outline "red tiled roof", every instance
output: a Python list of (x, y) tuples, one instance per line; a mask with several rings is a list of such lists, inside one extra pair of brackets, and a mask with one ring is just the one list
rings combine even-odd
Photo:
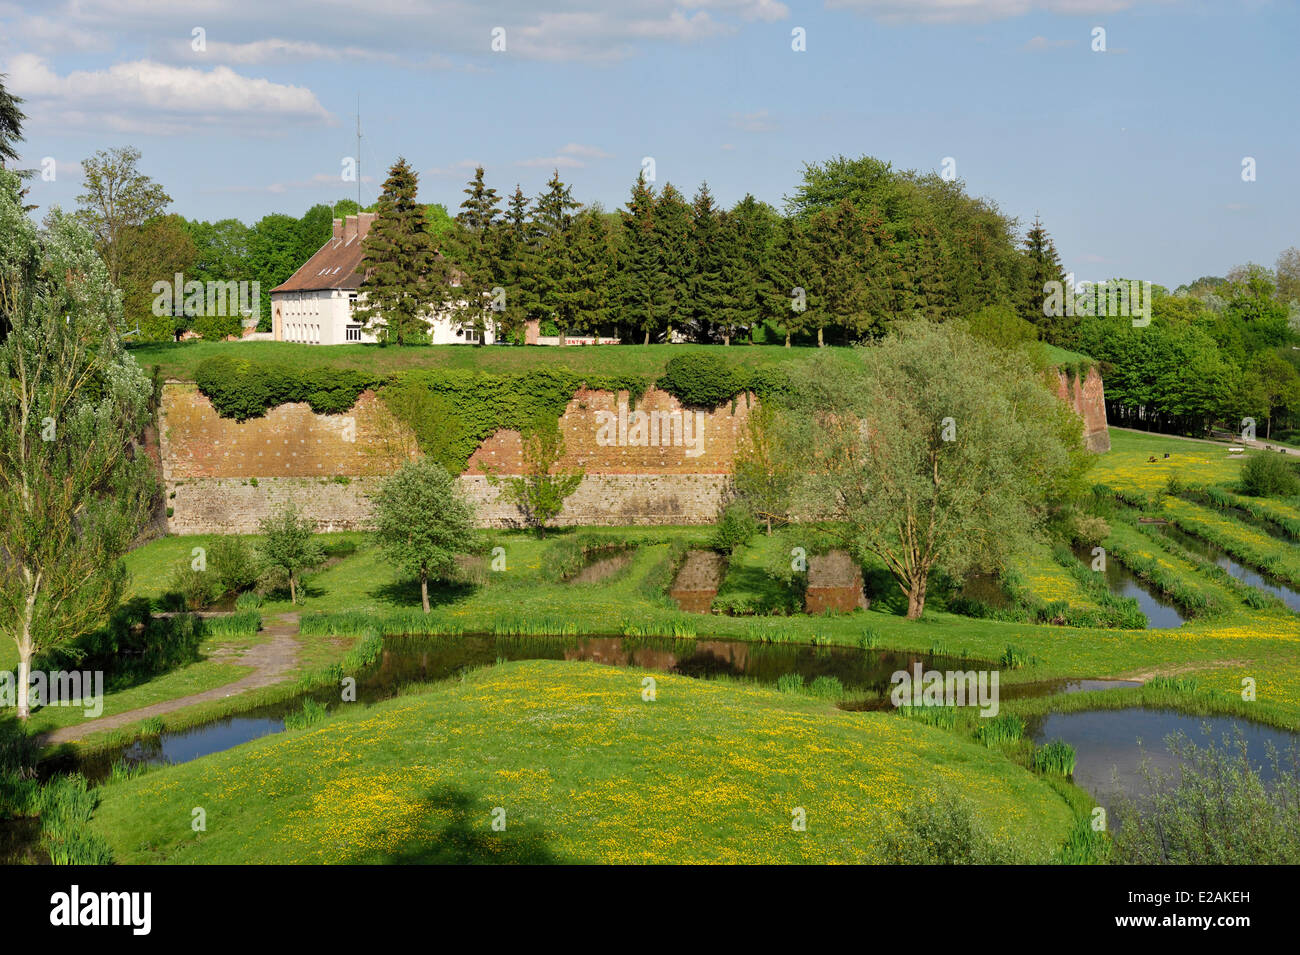
[(272, 294), (279, 292), (330, 290), (357, 290), (364, 277), (361, 266), (363, 256), (362, 243), (376, 217), (374, 213), (362, 213), (358, 215), (333, 220), (333, 236), (302, 266), (282, 284), (271, 290)]
[(363, 253), (361, 240), (354, 237), (349, 241), (331, 238), (302, 266), (286, 281), (272, 290), (272, 294), (279, 292), (327, 290), (337, 289), (354, 290), (358, 289), (364, 277), (361, 268)]

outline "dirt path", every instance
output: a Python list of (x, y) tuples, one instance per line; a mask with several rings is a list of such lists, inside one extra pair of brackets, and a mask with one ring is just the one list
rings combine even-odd
[(171, 712), (200, 703), (223, 699), (254, 689), (269, 686), (282, 681), (285, 674), (296, 665), (299, 647), (299, 618), (297, 613), (279, 614), (261, 630), (271, 639), (241, 652), (224, 648), (213, 654), (209, 659), (254, 668), (253, 672), (234, 682), (202, 692), (57, 729), (38, 737), (37, 742), (42, 745), (52, 745), (79, 739), (91, 733), (110, 730), (132, 723)]

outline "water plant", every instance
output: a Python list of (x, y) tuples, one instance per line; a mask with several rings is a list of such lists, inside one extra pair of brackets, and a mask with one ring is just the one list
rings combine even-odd
[(1023, 719), (1013, 714), (1001, 714), (995, 717), (980, 720), (975, 733), (977, 739), (990, 747), (1011, 743), (1023, 738), (1025, 730), (1025, 724)]
[(1032, 759), (1033, 769), (1039, 773), (1072, 776), (1075, 768), (1076, 755), (1073, 747), (1061, 740), (1054, 740), (1035, 750)]
[(903, 716), (930, 725), (949, 730), (955, 729), (957, 711), (955, 706), (943, 705), (905, 705), (898, 707), (897, 712)]
[(302, 709), (297, 713), (288, 714), (285, 718), (285, 728), (289, 730), (302, 729), (312, 726), (324, 720), (328, 714), (327, 708), (316, 700), (309, 698), (303, 701)]

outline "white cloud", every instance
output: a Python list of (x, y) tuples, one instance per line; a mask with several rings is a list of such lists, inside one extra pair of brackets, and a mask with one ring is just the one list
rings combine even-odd
[(9, 73), (7, 84), (11, 91), (31, 101), (26, 110), (33, 121), (151, 133), (192, 129), (209, 124), (279, 128), (287, 123), (332, 124), (334, 120), (309, 89), (244, 76), (223, 65), (209, 70), (168, 65), (148, 60), (121, 62), (99, 70), (76, 70), (60, 76), (43, 58), (32, 54), (17, 54), (2, 70)]
[(827, 0), (827, 7), (833, 9), (851, 9), (888, 21), (954, 22), (985, 21), (1012, 18), (1034, 13), (1046, 12), (1068, 15), (1101, 15), (1130, 9), (1142, 3), (1174, 3), (1178, 0)]
[(1031, 52), (1045, 52), (1052, 49), (1070, 45), (1070, 40), (1050, 40), (1042, 35), (1037, 35), (1032, 38), (1023, 45), (1022, 49)]
[(515, 161), (514, 165), (524, 167), (580, 168), (584, 168), (586, 164), (583, 161), (567, 155), (557, 155), (549, 157), (538, 157), (519, 160)]
[(614, 155), (597, 147), (575, 143), (570, 143), (561, 148), (560, 153), (575, 156), (593, 159), (597, 159), (612, 158)]
[[(614, 62), (637, 54), (656, 44), (690, 44), (735, 33), (745, 23), (778, 21), (789, 16), (790, 8), (779, 0), (547, 0), (540, 10), (536, 0), (498, 0), (490, 5), (467, 0), (331, 0), (170, 0), (162, 17), (154, 0), (51, 0), (42, 12), (22, 18), (21, 49), (55, 53), (91, 42), (119, 51), (119, 56), (149, 56), (188, 66), (204, 55), (212, 62), (241, 66), (289, 60), (334, 62), (348, 58), (420, 68), (445, 68), (475, 64), (496, 65), (497, 56), (550, 61)], [(13, 35), (20, 16), (7, 16), (0, 0), (0, 35)], [(206, 29), (206, 54), (190, 49), (190, 28)], [(492, 29), (505, 27), (507, 43), (505, 54), (492, 53)], [(75, 42), (57, 37), (75, 30)]]
[(766, 109), (762, 109), (754, 112), (733, 114), (730, 120), (730, 125), (734, 128), (745, 132), (758, 133), (775, 131), (777, 126)]

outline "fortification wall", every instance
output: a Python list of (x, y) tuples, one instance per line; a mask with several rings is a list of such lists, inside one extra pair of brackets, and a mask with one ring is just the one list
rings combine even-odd
[[(285, 404), (243, 423), (220, 417), (207, 398), (190, 383), (167, 383), (160, 411), (161, 459), (172, 533), (255, 532), (260, 521), (283, 502), (293, 502), (324, 531), (364, 528), (370, 513), (369, 495), (379, 479), (418, 453), (414, 435), (390, 414), (379, 397), (366, 391), (346, 415), (317, 415), (305, 404)], [(626, 392), (579, 391), (558, 422), (567, 444), (563, 466), (584, 469), (586, 476), (557, 519), (559, 525), (712, 523), (725, 499), (736, 445), (746, 426), (751, 404), (744, 398), (710, 412), (685, 409), (668, 393), (652, 388), (632, 407)], [(485, 526), (515, 527), (520, 516), (486, 475), (514, 476), (524, 472), (523, 441), (518, 431), (500, 431), (477, 448), (460, 480)]]
[[(379, 479), (419, 453), (414, 436), (372, 392), (364, 392), (346, 415), (318, 415), (305, 404), (285, 404), (244, 423), (222, 418), (192, 383), (170, 382), (164, 388), (160, 410), (159, 455), (169, 511), (167, 528), (170, 533), (256, 532), (259, 522), (283, 502), (293, 502), (323, 530), (361, 529), (368, 524), (370, 496)], [(559, 422), (566, 444), (565, 466), (583, 468), (586, 476), (556, 521), (561, 525), (695, 524), (713, 522), (727, 495), (736, 445), (745, 431), (751, 404), (745, 397), (709, 412), (683, 408), (673, 396), (652, 388), (632, 407), (626, 392), (581, 391), (572, 398)], [(519, 515), (487, 477), (523, 474), (523, 441), (518, 431), (500, 431), (475, 450), (460, 481), (486, 527), (517, 526)], [(1083, 417), (1087, 447), (1098, 453), (1109, 449), (1102, 378), (1094, 368), (1082, 380), (1063, 371), (1059, 376), (1058, 395)]]
[(1090, 368), (1082, 379), (1064, 370), (1059, 371), (1057, 394), (1081, 416), (1084, 422), (1084, 441), (1089, 450), (1099, 454), (1110, 450), (1110, 443), (1107, 424), (1103, 379), (1095, 366)]

